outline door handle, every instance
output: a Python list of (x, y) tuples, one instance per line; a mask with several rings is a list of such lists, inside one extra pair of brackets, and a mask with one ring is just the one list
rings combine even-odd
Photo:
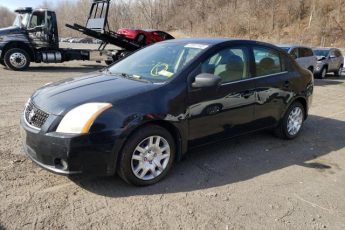
[(290, 81), (285, 81), (284, 84), (284, 88), (290, 88)]

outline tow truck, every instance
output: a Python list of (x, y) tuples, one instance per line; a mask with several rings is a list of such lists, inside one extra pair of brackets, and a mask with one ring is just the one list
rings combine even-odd
[[(0, 64), (6, 66), (10, 69), (16, 71), (22, 71), (28, 69), (30, 62), (43, 63), (58, 63), (75, 60), (87, 60), (100, 62), (104, 61), (109, 64), (128, 54), (141, 48), (143, 46), (133, 41), (129, 40), (110, 30), (108, 20), (110, 0), (93, 0), (87, 21), (85, 27), (78, 24), (70, 25), (66, 24), (67, 27), (78, 31), (88, 36), (101, 40), (102, 42), (97, 50), (83, 49), (64, 49), (59, 47), (59, 39), (56, 12), (46, 9), (33, 9), (30, 7), (20, 8), (15, 11), (17, 15), (12, 27), (0, 29)], [(119, 50), (107, 50), (105, 49), (108, 44), (114, 45), (120, 48)]]

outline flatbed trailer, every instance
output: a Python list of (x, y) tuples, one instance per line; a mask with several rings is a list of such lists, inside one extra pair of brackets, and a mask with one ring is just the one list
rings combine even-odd
[[(33, 9), (29, 7), (16, 9), (17, 16), (13, 26), (11, 27), (0, 29), (0, 64), (6, 66), (11, 70), (20, 71), (26, 70), (29, 66), (31, 62), (42, 63), (58, 63), (75, 60), (104, 61), (109, 64), (131, 52), (140, 49), (140, 45), (123, 37), (109, 29), (108, 19), (108, 15), (110, 4), (110, 0), (94, 0), (92, 4), (86, 26), (75, 24), (66, 26), (78, 31), (88, 36), (101, 40), (102, 43), (97, 50), (83, 49), (63, 49), (59, 47), (59, 37), (58, 33), (57, 20), (55, 12), (47, 9)], [(120, 50), (106, 50), (105, 47), (109, 44), (117, 46)]]

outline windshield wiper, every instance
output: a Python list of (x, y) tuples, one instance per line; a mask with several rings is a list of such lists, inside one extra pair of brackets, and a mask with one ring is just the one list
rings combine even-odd
[(124, 78), (134, 80), (148, 83), (152, 83), (152, 82), (146, 79), (143, 79), (141, 76), (128, 74), (126, 73), (116, 73), (119, 75)]

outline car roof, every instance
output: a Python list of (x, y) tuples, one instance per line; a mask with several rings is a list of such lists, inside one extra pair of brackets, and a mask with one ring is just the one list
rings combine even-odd
[(310, 47), (302, 45), (292, 44), (277, 44), (275, 45), (281, 48), (304, 48), (311, 49)]
[(262, 45), (273, 48), (278, 48), (278, 47), (272, 44), (259, 41), (251, 40), (240, 39), (230, 38), (207, 38), (200, 37), (202, 38), (185, 38), (175, 39), (163, 41), (165, 43), (177, 43), (181, 44), (192, 43), (198, 43), (210, 45), (215, 45), (228, 42), (239, 43), (246, 43), (252, 45)]
[(336, 48), (332, 48), (322, 47), (323, 48), (314, 47), (313, 50), (329, 50), (334, 49)]

